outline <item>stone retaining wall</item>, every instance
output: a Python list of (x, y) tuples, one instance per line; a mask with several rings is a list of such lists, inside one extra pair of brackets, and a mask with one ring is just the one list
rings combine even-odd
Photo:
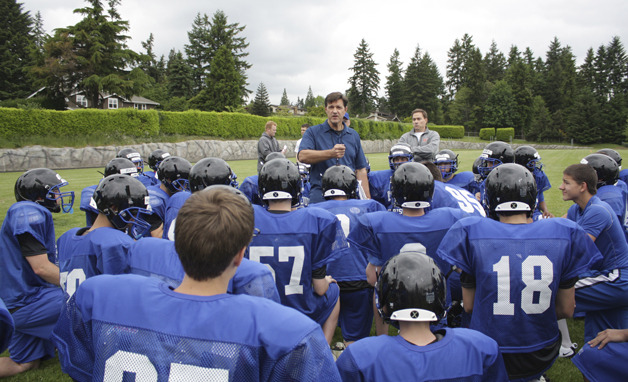
[[(257, 159), (257, 140), (228, 141), (210, 140), (192, 140), (178, 143), (152, 143), (130, 146), (110, 146), (75, 148), (52, 148), (40, 146), (33, 146), (17, 149), (0, 149), (0, 172), (23, 171), (33, 168), (44, 167), (55, 169), (104, 167), (108, 161), (114, 157), (121, 148), (132, 147), (139, 151), (142, 156), (146, 160), (151, 152), (159, 148), (166, 150), (172, 155), (184, 157), (193, 163), (205, 157), (219, 157), (226, 160)], [(378, 140), (376, 141), (362, 141), (363, 148), (366, 153), (375, 153), (388, 152), (390, 148), (396, 141), (388, 140)], [(482, 150), (486, 143), (474, 143), (457, 141), (443, 140), (440, 145), (441, 149), (448, 148), (453, 150), (460, 149), (473, 149)], [(280, 147), (287, 146), (287, 157), (294, 157), (295, 140), (279, 140)], [(539, 149), (572, 149), (577, 147), (553, 145), (534, 145)]]

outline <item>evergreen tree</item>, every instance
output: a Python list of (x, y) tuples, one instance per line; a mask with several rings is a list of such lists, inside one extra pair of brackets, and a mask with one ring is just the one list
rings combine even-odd
[(552, 122), (550, 116), (549, 112), (542, 97), (540, 96), (535, 96), (533, 100), (532, 107), (532, 118), (530, 128), (526, 133), (526, 138), (530, 140), (534, 140), (539, 141), (545, 138), (544, 132), (549, 130)]
[(549, 49), (546, 56), (545, 67), (543, 74), (543, 91), (542, 95), (551, 114), (561, 111), (564, 111), (571, 106), (575, 92), (575, 61), (569, 45), (563, 48), (557, 38), (554, 38), (550, 45)]
[(282, 98), (281, 97), (280, 105), (285, 106), (290, 106), (291, 104), (289, 99), (288, 98), (286, 89), (284, 87)]
[[(116, 8), (120, 4), (120, 0), (108, 0), (106, 10), (100, 0), (86, 0), (90, 6), (75, 9), (74, 13), (82, 15), (83, 19), (73, 26), (57, 29), (51, 43), (46, 45), (46, 63), (37, 72), (45, 79), (48, 85), (57, 90), (67, 92), (67, 82), (78, 90), (84, 92), (92, 107), (98, 107), (102, 101), (101, 93), (117, 94), (128, 98), (143, 91), (149, 82), (146, 77), (137, 71), (127, 71), (138, 59), (138, 54), (127, 47), (126, 42), (130, 37), (126, 34), (129, 30), (128, 21), (122, 20)], [(51, 61), (62, 62), (56, 67)], [(63, 62), (65, 60), (73, 60), (70, 62)]]
[(442, 118), (442, 111), (440, 107), (440, 100), (444, 93), (444, 86), (442, 78), (439, 73), (436, 65), (427, 52), (422, 55), (420, 49), (417, 45), (414, 56), (411, 59), (406, 70), (403, 83), (404, 89), (403, 115), (409, 115), (415, 108), (419, 107), (425, 110), (428, 114), (430, 121), (436, 123), (441, 123)]
[(182, 53), (173, 49), (169, 52), (169, 56), (166, 71), (168, 87), (168, 95), (171, 97), (180, 97), (187, 99), (192, 96), (193, 82), (192, 69), (185, 60)]
[(494, 39), (491, 44), (490, 48), (484, 58), (486, 68), (487, 80), (493, 83), (503, 79), (505, 72), (506, 63), (506, 59), (504, 55), (498, 49)]
[(298, 108), (304, 109), (305, 107), (305, 105), (304, 100), (299, 97), (297, 97), (297, 100), (295, 104)]
[(602, 135), (600, 113), (601, 115), (600, 105), (596, 99), (592, 90), (587, 86), (583, 86), (578, 88), (577, 94), (571, 111), (568, 115), (567, 131), (568, 137), (573, 138), (576, 142), (584, 144), (590, 144), (607, 141)]
[(448, 52), (448, 61), (446, 74), (447, 78), (446, 84), (448, 97), (453, 97), (460, 87), (468, 85), (469, 76), (468, 71), (470, 55), (476, 49), (471, 36), (465, 33), (461, 41), (457, 39), (455, 40), (454, 45)]
[(309, 86), (307, 94), (305, 98), (304, 105), (306, 109), (309, 109), (311, 107), (315, 107), (316, 105), (315, 97), (314, 96), (312, 91), (311, 86)]
[(399, 52), (396, 48), (391, 56), (387, 67), (390, 75), (386, 77), (387, 82), (385, 86), (386, 92), (388, 98), (386, 102), (390, 113), (401, 115), (403, 98), (403, 74), (402, 63), (399, 58)]
[(532, 90), (532, 81), (533, 81), (531, 69), (518, 54), (511, 49), (511, 53), (509, 56), (509, 66), (505, 74), (505, 80), (511, 88), (515, 104), (515, 114), (513, 117), (513, 126), (515, 129), (515, 134), (525, 136), (525, 132), (528, 131), (531, 121), (531, 111), (533, 99)]
[(1, 61), (0, 68), (0, 100), (26, 97), (33, 89), (27, 75), (30, 68), (33, 64), (31, 50), (34, 43), (33, 30), (33, 21), (28, 11), (22, 10), (23, 4), (18, 3), (14, 0), (2, 0), (0, 4), (0, 57)]
[(240, 83), (240, 74), (236, 66), (235, 60), (229, 48), (223, 45), (219, 48), (210, 64), (212, 68), (206, 80), (206, 84), (203, 90), (190, 100), (190, 106), (199, 110), (212, 111), (227, 111), (235, 109), (242, 105), (241, 98), (241, 91), (238, 85)]
[(270, 102), (268, 93), (266, 88), (264, 84), (260, 83), (257, 89), (256, 93), (251, 109), (251, 114), (257, 115), (265, 117), (269, 116), (271, 111), (270, 108)]
[(489, 94), (486, 102), (483, 106), (484, 110), (483, 115), (483, 125), (497, 128), (504, 127), (512, 127), (514, 123), (517, 114), (515, 97), (514, 97), (512, 89), (507, 82), (502, 80), (497, 82)]
[(354, 55), (354, 66), (349, 68), (353, 73), (349, 80), (350, 88), (348, 94), (349, 102), (352, 112), (362, 115), (366, 115), (374, 109), (377, 102), (377, 94), (379, 87), (379, 72), (376, 68), (377, 64), (373, 59), (373, 53), (369, 52), (369, 47), (365, 40), (362, 39)]
[(209, 42), (209, 30), (211, 26), (208, 15), (197, 13), (192, 25), (192, 30), (188, 32), (188, 36), (189, 44), (185, 44), (184, 48), (187, 56), (187, 60), (192, 69), (193, 87), (193, 95), (201, 91), (204, 85), (205, 78), (209, 72), (209, 64), (212, 58), (213, 51), (210, 51)]

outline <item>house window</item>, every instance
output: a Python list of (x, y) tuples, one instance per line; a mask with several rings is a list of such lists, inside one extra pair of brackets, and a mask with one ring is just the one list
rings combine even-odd
[(88, 105), (86, 97), (83, 95), (76, 95), (76, 103), (78, 106), (87, 107), (88, 107)]
[(108, 109), (118, 109), (118, 99), (116, 98), (109, 98), (108, 101)]
[(134, 106), (135, 109), (140, 110), (146, 110), (146, 104), (139, 104), (135, 103)]

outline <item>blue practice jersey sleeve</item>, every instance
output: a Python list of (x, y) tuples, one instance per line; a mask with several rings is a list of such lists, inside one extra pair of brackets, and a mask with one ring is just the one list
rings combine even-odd
[(0, 300), (0, 352), (4, 352), (8, 347), (12, 337), (14, 329), (14, 323), (11, 315), (7, 309), (1, 298)]

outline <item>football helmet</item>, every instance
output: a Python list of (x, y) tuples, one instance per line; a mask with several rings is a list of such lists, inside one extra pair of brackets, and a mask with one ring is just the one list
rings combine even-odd
[(188, 179), (191, 168), (191, 163), (182, 157), (174, 156), (169, 156), (160, 163), (157, 173), (158, 178), (172, 194), (180, 191), (189, 190), (189, 183)]
[(161, 149), (156, 149), (149, 155), (148, 162), (149, 166), (152, 170), (156, 172), (158, 169), (160, 163), (166, 158), (171, 156), (169, 153)]
[(135, 239), (138, 239), (150, 233), (151, 224), (146, 219), (147, 216), (152, 214), (149, 202), (149, 194), (145, 186), (137, 179), (126, 175), (118, 174), (114, 174), (103, 179), (97, 187), (93, 195), (93, 200), (98, 211), (106, 216), (113, 227), (119, 230), (126, 230), (129, 235)]
[(490, 217), (496, 220), (498, 219), (497, 214), (501, 212), (525, 212), (529, 217), (535, 209), (537, 194), (536, 182), (532, 173), (527, 169), (520, 165), (512, 163), (513, 164), (504, 164), (499, 166), (490, 172), (485, 182), (485, 203), (488, 207)]
[(271, 160), (276, 159), (282, 159), (286, 158), (285, 155), (280, 152), (272, 152), (268, 154), (265, 159), (265, 163)]
[(137, 168), (137, 172), (141, 174), (143, 171), (144, 166), (144, 162), (140, 154), (137, 150), (130, 148), (125, 148), (120, 150), (116, 156), (118, 158), (125, 158), (131, 160), (135, 164)]
[[(391, 147), (388, 158), (389, 160), (389, 165), (390, 169), (394, 171), (403, 163), (413, 160), (413, 154), (411, 148), (408, 144), (404, 143), (397, 143)], [(406, 158), (406, 161), (398, 162), (394, 163), (396, 158)]]
[(210, 192), (213, 190), (219, 190), (221, 189), (226, 190), (234, 194), (243, 198), (250, 205), (252, 205), (250, 200), (249, 199), (243, 192), (236, 188), (228, 185), (220, 184), (213, 184), (201, 190), (201, 191), (206, 192)]
[(390, 183), (390, 190), (396, 206), (404, 208), (425, 208), (429, 207), (434, 191), (434, 178), (426, 166), (417, 162), (410, 162), (401, 166), (393, 173)]
[(444, 180), (449, 177), (455, 173), (458, 169), (458, 154), (455, 154), (452, 150), (444, 149), (439, 151), (436, 155), (434, 160), (434, 164), (438, 166), (438, 167)]
[(73, 191), (60, 192), (61, 187), (68, 185), (68, 182), (53, 170), (46, 168), (36, 168), (27, 171), (18, 178), (14, 186), (14, 192), (16, 201), (31, 201), (41, 205), (46, 208), (51, 212), (73, 213), (74, 193)]
[(538, 152), (533, 146), (524, 145), (516, 148), (514, 152), (515, 154), (515, 163), (524, 166), (536, 176), (539, 176), (541, 171), (542, 171), (543, 165), (541, 162), (541, 157)]
[(223, 159), (211, 157), (209, 158), (205, 158), (197, 162), (191, 169), (189, 173), (189, 186), (191, 192), (196, 192), (212, 185), (217, 185), (219, 184), (226, 185), (237, 188), (238, 184), (230, 167)]
[(485, 179), (493, 168), (505, 163), (514, 163), (515, 159), (514, 151), (508, 143), (500, 141), (494, 141), (485, 146), (483, 152), (480, 156), (481, 160), (478, 166), (478, 170), (481, 177)]
[(613, 158), (618, 165), (620, 170), (621, 170), (622, 162), (622, 158), (618, 151), (608, 148), (605, 148), (598, 150), (597, 153), (603, 154)]
[(323, 195), (326, 199), (335, 196), (345, 196), (350, 199), (358, 199), (358, 181), (354, 172), (347, 165), (338, 165), (336, 166), (332, 166), (327, 169), (323, 175), (322, 180), (322, 185)]
[(380, 316), (388, 323), (393, 323), (396, 327), (396, 321), (407, 321), (411, 322), (426, 321), (438, 321), (444, 317), (446, 305), (446, 282), (443, 274), (432, 258), (421, 252), (408, 251), (400, 253), (387, 261), (382, 268), (375, 286), (376, 304)]
[(104, 177), (115, 174), (120, 174), (129, 175), (135, 177), (139, 175), (135, 164), (131, 160), (124, 158), (117, 157), (108, 162), (104, 170)]
[(619, 180), (619, 167), (616, 161), (609, 156), (604, 154), (595, 153), (588, 155), (582, 159), (580, 163), (587, 164), (595, 169), (598, 179), (597, 188), (607, 185), (613, 185)]
[(300, 204), (302, 184), (298, 168), (294, 163), (287, 159), (278, 158), (267, 162), (263, 165), (260, 171), (258, 179), (258, 190), (262, 200), (267, 204), (269, 200), (291, 199), (292, 205), (295, 206)]

